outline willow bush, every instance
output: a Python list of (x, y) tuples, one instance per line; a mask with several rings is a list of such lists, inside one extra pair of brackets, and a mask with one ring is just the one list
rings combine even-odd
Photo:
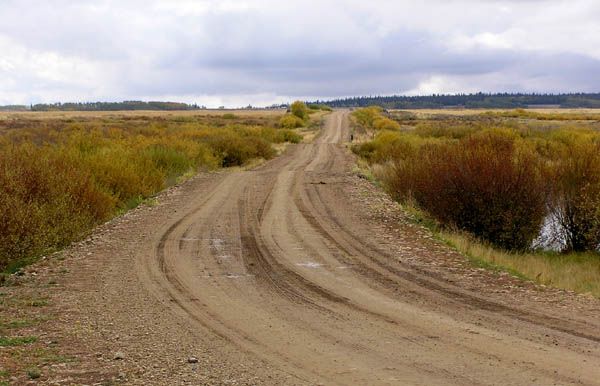
[[(61, 121), (43, 120), (20, 122), (28, 126), (13, 130), (0, 131), (0, 243), (0, 270), (13, 271), (41, 254), (64, 246), (80, 238), (93, 228), (121, 211), (129, 209), (148, 197), (176, 182), (178, 177), (202, 169), (242, 165), (255, 158), (271, 159), (276, 153), (272, 143), (297, 142), (302, 139), (295, 131), (268, 126), (231, 122), (238, 118), (207, 117), (208, 125), (201, 122), (204, 118), (164, 116), (156, 118), (122, 117), (117, 120), (102, 118)], [(15, 127), (18, 122), (7, 122)]]
[(383, 183), (397, 200), (415, 202), (445, 226), (466, 231), (503, 249), (522, 250), (530, 248), (534, 239), (539, 236), (545, 221), (551, 220), (553, 236), (559, 238), (565, 251), (597, 251), (600, 245), (600, 132), (590, 129), (582, 129), (567, 121), (564, 126), (545, 128), (525, 123), (516, 124), (505, 120), (514, 116), (533, 116), (538, 120), (541, 114), (518, 111), (514, 113), (488, 114), (461, 119), (451, 116), (414, 122), (413, 130), (376, 130), (372, 123), (383, 117), (381, 108), (364, 108), (354, 112), (353, 117), (358, 124), (375, 131), (373, 140), (352, 146), (353, 151), (370, 163), (381, 165)]

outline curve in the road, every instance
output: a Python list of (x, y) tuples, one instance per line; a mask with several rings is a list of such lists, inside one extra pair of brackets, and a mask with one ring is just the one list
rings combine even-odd
[(343, 144), (349, 137), (347, 112), (337, 111), (328, 116), (324, 129), (313, 143), (297, 145), (278, 158), (257, 169), (228, 174), (205, 196), (194, 201), (192, 210), (174, 217), (156, 239), (154, 253), (139, 255), (142, 281), (154, 295), (168, 304), (171, 312), (181, 315), (200, 328), (292, 375), (290, 383), (369, 384), (594, 384), (600, 382), (600, 333), (577, 321), (542, 315), (490, 301), (438, 278), (433, 274), (404, 265), (386, 246), (375, 242), (374, 231), (355, 217), (342, 184), (351, 167), (352, 159)]

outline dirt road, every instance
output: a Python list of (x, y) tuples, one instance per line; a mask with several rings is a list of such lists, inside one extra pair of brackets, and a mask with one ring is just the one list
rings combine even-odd
[[(81, 355), (122, 350), (126, 359), (117, 363), (125, 383), (156, 384), (297, 384), (507, 385), (600, 384), (600, 313), (596, 302), (584, 309), (545, 302), (543, 293), (535, 302), (536, 291), (493, 291), (486, 287), (488, 275), (478, 282), (453, 280), (442, 274), (456, 255), (411, 225), (383, 224), (387, 220), (367, 215), (347, 185), (354, 160), (342, 143), (348, 140), (347, 112), (339, 111), (329, 115), (322, 132), (313, 143), (296, 145), (285, 154), (255, 170), (220, 174), (200, 179), (147, 213), (135, 214), (124, 223), (100, 235), (85, 259), (81, 258), (65, 304), (66, 325), (75, 319), (83, 325), (77, 336), (96, 348), (80, 348)], [(186, 363), (188, 356), (197, 356), (199, 364)]]

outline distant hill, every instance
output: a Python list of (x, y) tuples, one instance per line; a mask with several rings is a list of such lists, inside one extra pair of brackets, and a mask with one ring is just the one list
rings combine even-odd
[(148, 102), (140, 101), (125, 101), (121, 102), (96, 102), (74, 103), (35, 104), (31, 106), (31, 111), (114, 111), (137, 110), (154, 110), (161, 111), (184, 110), (196, 110), (202, 108), (195, 104), (189, 104), (173, 102), (168, 102), (152, 101)]
[(312, 102), (325, 104), (331, 107), (362, 107), (377, 105), (387, 109), (408, 109), (461, 107), (466, 108), (516, 108), (539, 107), (582, 108), (600, 108), (600, 93), (540, 94), (506, 93), (489, 94), (485, 93), (477, 93), (475, 94), (439, 95), (421, 96), (380, 96), (358, 97)]

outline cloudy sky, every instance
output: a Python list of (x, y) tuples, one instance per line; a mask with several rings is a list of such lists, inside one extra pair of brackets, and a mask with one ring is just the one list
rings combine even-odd
[(137, 99), (194, 102), (210, 106), (264, 105), (298, 98), (311, 99), (358, 95), (419, 94), (489, 91), (565, 92), (570, 91), (600, 92), (600, 1), (596, 0), (366, 0), (272, 1), (122, 0), (66, 1), (0, 0), (0, 104)]

